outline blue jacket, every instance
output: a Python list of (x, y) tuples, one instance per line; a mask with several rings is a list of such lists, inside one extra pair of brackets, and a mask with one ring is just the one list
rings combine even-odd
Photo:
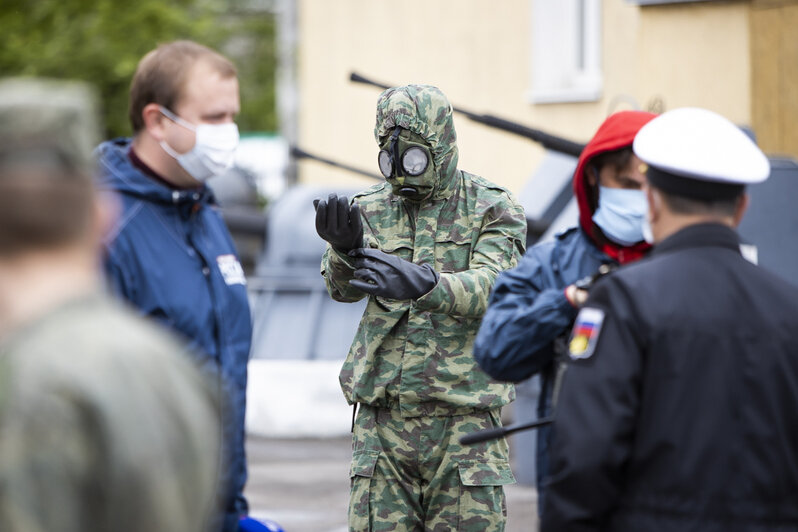
[[(535, 245), (527, 251), (516, 268), (500, 273), (495, 284), (474, 345), (473, 353), (480, 367), (493, 378), (517, 382), (541, 373), (541, 392), (538, 404), (538, 416), (543, 417), (552, 414), (552, 393), (555, 365), (555, 340), (569, 333), (578, 310), (568, 302), (564, 294), (565, 287), (596, 272), (601, 264), (614, 263), (611, 258), (599, 250), (580, 228), (572, 228), (556, 236), (554, 240)], [(539, 492), (542, 496), (542, 481), (548, 470), (549, 426), (538, 429), (536, 470)]]
[(100, 187), (118, 192), (121, 203), (121, 212), (114, 228), (107, 238), (105, 267), (108, 278), (115, 292), (130, 302), (144, 314), (161, 322), (184, 337), (201, 368), (218, 382), (226, 406), (222, 413), (224, 459), (229, 465), (222, 472), (222, 486), (226, 486), (222, 503), (226, 516), (224, 530), (235, 530), (238, 515), (247, 513), (246, 501), (242, 494), (247, 475), (244, 445), (244, 420), (246, 401), (247, 370), (252, 330), (245, 278), (233, 242), (216, 206), (211, 191), (206, 187), (187, 190), (176, 190), (140, 171), (129, 159), (130, 139), (118, 139), (101, 144), (98, 149)]

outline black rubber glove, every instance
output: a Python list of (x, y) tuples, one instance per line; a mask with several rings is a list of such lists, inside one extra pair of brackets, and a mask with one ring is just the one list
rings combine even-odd
[(355, 202), (350, 206), (347, 196), (339, 197), (335, 194), (330, 194), (327, 200), (314, 199), (313, 203), (316, 210), (316, 229), (319, 236), (329, 243), (339, 252), (346, 253), (353, 249), (362, 247), (363, 231), (359, 205)]
[(355, 279), (349, 281), (350, 285), (368, 294), (396, 300), (414, 300), (429, 292), (437, 284), (439, 276), (430, 265), (418, 265), (376, 249), (366, 248), (350, 250), (349, 255), (355, 258)]

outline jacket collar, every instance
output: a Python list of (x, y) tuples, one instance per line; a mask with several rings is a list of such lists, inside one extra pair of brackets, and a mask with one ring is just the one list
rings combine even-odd
[(210, 188), (204, 184), (199, 187), (188, 189), (179, 189), (171, 187), (163, 181), (150, 176), (132, 163), (129, 155), (132, 139), (128, 138), (119, 138), (103, 143), (96, 149), (99, 162), (99, 187), (114, 190), (120, 193), (142, 198), (155, 203), (180, 205), (197, 203), (206, 204), (216, 204), (215, 198)]
[(736, 231), (725, 225), (718, 223), (703, 223), (689, 226), (675, 233), (654, 246), (650, 255), (654, 256), (678, 250), (699, 247), (718, 247), (731, 249), (740, 254), (740, 240)]

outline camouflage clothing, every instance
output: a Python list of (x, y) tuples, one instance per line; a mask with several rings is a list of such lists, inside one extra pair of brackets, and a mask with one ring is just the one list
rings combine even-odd
[[(498, 409), (514, 399), (513, 385), (493, 381), (477, 367), (470, 351), (494, 281), (500, 271), (514, 266), (523, 252), (526, 228), (523, 211), (508, 191), (481, 178), (457, 169), (458, 153), (450, 103), (437, 88), (426, 86), (411, 86), (387, 90), (379, 97), (375, 137), (381, 146), (397, 125), (418, 135), (429, 145), (435, 169), (433, 189), (428, 199), (416, 202), (393, 194), (392, 183), (378, 184), (352, 198), (360, 204), (364, 233), (364, 247), (376, 248), (420, 265), (429, 264), (441, 275), (433, 290), (413, 301), (400, 301), (371, 296), (339, 378), (347, 401), (387, 409), (395, 419), (428, 416), (466, 416), (489, 412), (498, 419)], [(366, 295), (347, 283), (353, 278), (353, 259), (328, 247), (321, 265), (329, 293), (335, 300), (354, 303)], [(440, 447), (436, 460), (455, 468), (459, 451)], [(492, 458), (478, 452), (469, 459), (507, 463), (506, 451)], [(368, 439), (361, 415), (355, 435), (356, 442)], [(451, 422), (444, 419), (446, 438), (453, 439)], [(417, 431), (438, 421), (419, 419)], [(383, 448), (387, 460), (393, 460), (394, 448)], [(387, 498), (380, 499), (393, 510), (402, 511)], [(414, 451), (428, 456), (431, 451), (418, 448)], [(490, 504), (483, 511), (495, 509)]]
[[(501, 486), (515, 482), (507, 461), (508, 450), (506, 440), (499, 439), (471, 446), (462, 446), (458, 443), (460, 436), (479, 430), (500, 426), (498, 410), (459, 416), (403, 418), (397, 409), (382, 409), (363, 405), (358, 414), (353, 449), (353, 458), (350, 475), (352, 479), (352, 500), (349, 511), (349, 529), (357, 531), (385, 530), (484, 531), (501, 530), (506, 516), (505, 498)], [(394, 460), (378, 459), (384, 453), (393, 454)]]
[[(431, 291), (415, 301), (397, 301), (371, 297), (339, 378), (348, 402), (400, 409), (404, 417), (427, 415), (455, 415), (500, 407), (513, 400), (513, 386), (493, 381), (475, 365), (470, 350), (494, 280), (500, 271), (514, 266), (523, 251), (525, 223), (522, 209), (505, 189), (456, 168), (458, 155), (450, 105), (436, 88), (412, 86), (404, 89), (390, 89), (380, 97), (375, 135), (380, 142), (396, 124), (419, 134), (430, 144), (438, 179), (431, 199), (417, 204), (394, 196), (388, 183), (378, 184), (352, 198), (360, 204), (364, 228), (364, 246), (377, 248), (418, 264), (431, 264), (440, 275), (440, 281)], [(321, 267), (330, 294), (336, 301), (355, 302), (365, 295), (347, 283), (353, 276), (352, 258), (328, 248)]]
[(198, 373), (182, 355), (178, 343), (98, 294), (65, 304), (17, 332), (0, 347), (0, 530), (11, 532), (41, 532), (57, 530), (64, 532), (202, 532), (212, 507), (218, 466), (218, 424), (215, 402)]

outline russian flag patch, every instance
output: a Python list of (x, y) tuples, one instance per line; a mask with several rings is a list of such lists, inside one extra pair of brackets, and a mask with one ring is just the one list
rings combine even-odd
[(570, 356), (572, 360), (581, 359), (587, 359), (593, 354), (601, 329), (605, 315), (604, 311), (596, 308), (586, 307), (581, 309), (577, 317), (570, 336), (569, 345)]

